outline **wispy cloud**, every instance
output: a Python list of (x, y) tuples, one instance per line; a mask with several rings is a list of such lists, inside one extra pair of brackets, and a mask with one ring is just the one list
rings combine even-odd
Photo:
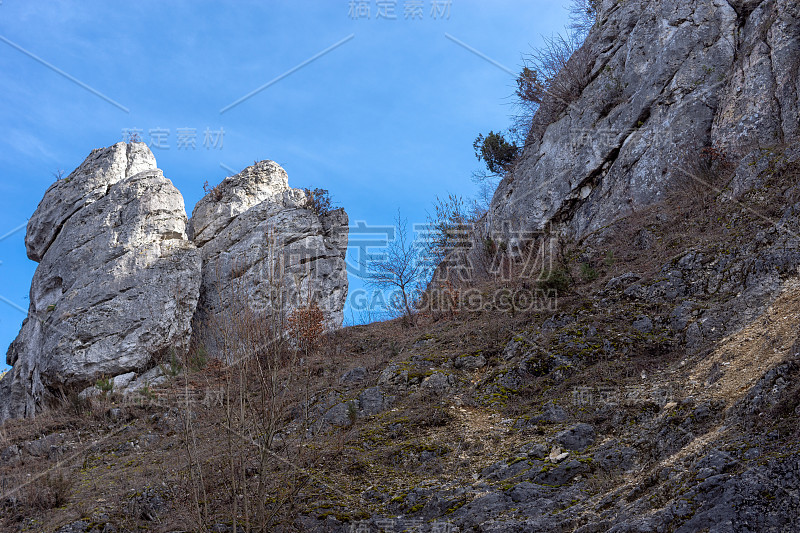
[(38, 56), (32, 52), (5, 37), (0, 34), (0, 42), (3, 42), (13, 48), (53, 71), (98, 97), (127, 113), (131, 112), (128, 108), (119, 103), (78, 79)]

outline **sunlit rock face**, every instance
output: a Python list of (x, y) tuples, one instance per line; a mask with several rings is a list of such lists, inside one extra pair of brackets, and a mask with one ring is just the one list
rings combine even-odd
[[(348, 218), (343, 209), (315, 211), (303, 190), (289, 188), (286, 172), (273, 161), (262, 161), (223, 181), (198, 203), (189, 224), (181, 194), (157, 167), (152, 152), (142, 143), (119, 144), (94, 151), (73, 173), (51, 185), (29, 222), (25, 239), (28, 256), (39, 263), (31, 285), (29, 314), (6, 356), (11, 369), (0, 381), (0, 419), (28, 417), (75, 390), (90, 396), (98, 379), (105, 378), (134, 389), (157, 377), (160, 362), (190, 348), (194, 324), (206, 327), (219, 318), (270, 317), (282, 320), (295, 309), (314, 303), (322, 310), (326, 329), (341, 327), (348, 286), (345, 259), (348, 237)], [(202, 330), (194, 337), (202, 344)]]
[(285, 317), (295, 309), (314, 303), (322, 310), (327, 330), (341, 327), (348, 286), (345, 258), (348, 239), (348, 216), (342, 208), (317, 214), (309, 205), (307, 195), (303, 190), (290, 188), (286, 171), (273, 161), (261, 161), (237, 174), (227, 178), (198, 202), (189, 224), (190, 236), (199, 248), (203, 261), (203, 279), (196, 321), (199, 330), (217, 327), (227, 327), (247, 316), (260, 317), (269, 315)]
[(29, 222), (25, 241), (29, 257), (39, 262), (31, 285), (29, 313), (17, 338), (8, 349), (7, 362), (13, 367), (0, 383), (0, 420), (13, 417), (30, 417), (65, 391), (93, 384), (98, 378), (145, 370), (167, 351), (187, 347), (191, 336), (191, 319), (195, 311), (201, 279), (201, 261), (196, 247), (186, 237), (187, 220), (182, 195), (156, 167), (153, 155), (143, 143), (119, 144), (94, 151), (75, 172), (51, 185)]
[(551, 94), (540, 108), (519, 165), (499, 185), (488, 212), (486, 232), (510, 240), (521, 231), (540, 231), (552, 223), (578, 239), (601, 228), (620, 217), (664, 199), (667, 194), (691, 180), (697, 156), (705, 148), (713, 147), (735, 161), (761, 147), (792, 143), (800, 131), (800, 4), (792, 0), (735, 1), (719, 0), (603, 0), (600, 15), (580, 52), (569, 61), (569, 77), (582, 82), (573, 99)]

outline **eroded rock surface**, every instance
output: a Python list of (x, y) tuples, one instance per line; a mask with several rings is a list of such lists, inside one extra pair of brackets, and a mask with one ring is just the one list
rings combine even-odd
[(78, 211), (106, 195), (110, 186), (125, 178), (143, 172), (157, 169), (155, 158), (144, 143), (118, 143), (110, 147), (93, 150), (86, 160), (66, 178), (55, 182), (47, 191), (42, 201), (28, 223), (25, 241), (28, 255), (31, 260), (40, 262), (67, 220)]
[(277, 313), (288, 314), (293, 309), (315, 301), (324, 314), (326, 326), (331, 329), (341, 326), (348, 284), (345, 263), (348, 229), (348, 218), (343, 208), (318, 214), (309, 208), (305, 191), (289, 188), (286, 172), (273, 161), (262, 161), (225, 180), (198, 202), (190, 222), (190, 236), (198, 246), (203, 260), (203, 280), (197, 318), (199, 324), (213, 327), (247, 315), (262, 316)]
[(0, 383), (0, 419), (29, 417), (65, 392), (83, 390), (83, 396), (100, 393), (94, 386), (101, 377), (113, 382), (116, 390), (135, 391), (162, 378), (154, 374), (166, 356), (189, 348), (194, 317), (200, 325), (219, 317), (285, 316), (293, 309), (315, 301), (325, 315), (325, 325), (331, 329), (341, 326), (347, 289), (345, 262), (348, 219), (343, 209), (317, 212), (309, 208), (305, 191), (289, 188), (286, 172), (273, 161), (263, 161), (222, 182), (197, 204), (189, 228), (181, 193), (161, 173), (150, 150), (142, 143), (119, 144), (94, 151), (73, 173), (51, 185), (29, 222), (25, 241), (29, 257), (39, 262), (31, 287), (29, 315), (6, 357), (12, 369)]
[(703, 149), (710, 147), (736, 160), (760, 147), (792, 142), (800, 130), (800, 4), (791, 0), (774, 0), (729, 2), (725, 0), (615, 1), (602, 1), (599, 19), (580, 52), (571, 58), (567, 75), (584, 82), (573, 97), (555, 94), (544, 102), (534, 120), (534, 126), (518, 167), (503, 180), (494, 196), (487, 221), (488, 231), (510, 241), (521, 232), (539, 232), (552, 223), (563, 224), (570, 235), (580, 238), (637, 209), (663, 200), (673, 190), (692, 186), (694, 178), (707, 179), (696, 168)]
[(7, 361), (13, 368), (0, 383), (0, 419), (32, 416), (60, 391), (89, 385), (102, 376), (110, 377), (146, 369), (159, 355), (186, 347), (191, 334), (191, 321), (199, 294), (201, 261), (196, 247), (186, 238), (186, 217), (182, 195), (156, 167), (151, 151), (142, 143), (120, 144), (94, 151), (67, 179), (60, 180), (49, 188), (29, 224), (26, 239), (29, 257), (40, 260), (31, 285), (29, 315), (8, 351)]

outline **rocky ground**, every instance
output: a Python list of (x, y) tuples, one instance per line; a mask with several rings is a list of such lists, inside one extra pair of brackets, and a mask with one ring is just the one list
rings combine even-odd
[(613, 224), (579, 242), (562, 242), (557, 256), (563, 277), (540, 279), (516, 271), (504, 281), (487, 279), (470, 287), (488, 301), (500, 290), (513, 296), (555, 284), (560, 292), (550, 306), (489, 305), (451, 313), (424, 313), (413, 328), (396, 321), (346, 328), (327, 337), (324, 346), (305, 351), (289, 350), (272, 360), (269, 351), (255, 350), (251, 357), (265, 365), (226, 364), (197, 349), (182, 361), (165, 361), (161, 368), (168, 380), (131, 398), (108, 391), (91, 399), (67, 398), (63, 406), (32, 421), (7, 421), (0, 435), (0, 523), (4, 531), (233, 531), (235, 521), (240, 531), (670, 531), (793, 531), (800, 516), (800, 446), (797, 439), (800, 410), (800, 248), (796, 164), (770, 153), (760, 183), (736, 198), (711, 189), (700, 195), (681, 193)]

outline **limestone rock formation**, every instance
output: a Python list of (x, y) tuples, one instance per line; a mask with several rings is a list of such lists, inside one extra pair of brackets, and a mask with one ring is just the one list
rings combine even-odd
[(18, 336), (8, 350), (7, 363), (13, 367), (0, 383), (0, 419), (31, 416), (62, 390), (86, 387), (102, 376), (111, 377), (148, 368), (160, 354), (188, 345), (200, 284), (200, 256), (195, 246), (186, 237), (186, 216), (182, 196), (155, 166), (155, 158), (143, 143), (119, 144), (95, 151), (68, 178), (57, 181), (49, 188), (27, 227), (26, 243), (29, 257), (39, 262), (31, 287), (29, 313)]
[(571, 236), (580, 238), (639, 208), (656, 203), (677, 188), (684, 187), (697, 177), (696, 162), (703, 149), (711, 147), (737, 160), (761, 147), (792, 142), (800, 131), (800, 4), (792, 0), (603, 0), (597, 22), (580, 51), (573, 56), (563, 74), (565, 86), (573, 85), (571, 94), (551, 94), (540, 107), (519, 165), (499, 184), (489, 211), (486, 232), (511, 241), (515, 232), (538, 232), (552, 223), (563, 226)]
[(325, 314), (325, 325), (331, 329), (341, 325), (347, 290), (345, 261), (348, 218), (343, 209), (315, 213), (302, 190), (289, 188), (286, 172), (274, 162), (263, 161), (222, 182), (197, 204), (189, 227), (180, 192), (161, 173), (150, 150), (143, 143), (119, 144), (94, 151), (73, 173), (51, 185), (29, 222), (25, 241), (29, 258), (39, 262), (31, 287), (29, 313), (17, 338), (8, 349), (7, 362), (13, 367), (0, 382), (0, 419), (29, 417), (65, 392), (83, 389), (84, 396), (99, 392), (92, 387), (99, 378), (110, 378), (119, 387), (135, 390), (158, 378), (158, 364), (169, 352), (186, 350), (191, 340), (193, 318), (201, 325), (214, 316), (240, 316), (249, 311), (259, 316), (285, 314), (314, 300)]
[(228, 319), (247, 313), (258, 315), (277, 313), (285, 314), (314, 300), (325, 315), (326, 326), (330, 329), (341, 326), (348, 284), (345, 261), (348, 233), (348, 218), (343, 209), (319, 213), (310, 208), (304, 190), (289, 188), (287, 173), (273, 161), (262, 161), (225, 180), (207, 194), (196, 206), (189, 224), (189, 233), (200, 251), (203, 261), (203, 278), (197, 320), (199, 324)]
[(47, 191), (44, 198), (29, 221), (25, 241), (29, 259), (40, 262), (67, 220), (79, 210), (89, 205), (107, 194), (110, 186), (127, 177), (157, 168), (154, 156), (144, 143), (118, 143), (110, 147), (93, 150), (84, 162), (65, 179), (56, 181)]

